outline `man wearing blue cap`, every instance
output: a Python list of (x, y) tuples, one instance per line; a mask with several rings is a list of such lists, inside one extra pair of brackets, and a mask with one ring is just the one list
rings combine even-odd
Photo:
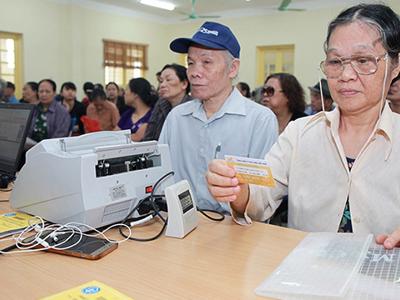
[(209, 192), (207, 186), (205, 176), (209, 162), (216, 157), (222, 158), (226, 155), (233, 155), (257, 158), (263, 158), (275, 141), (278, 135), (278, 130), (276, 118), (272, 111), (242, 96), (240, 92), (234, 87), (232, 81), (238, 75), (239, 67), (240, 46), (235, 36), (229, 28), (221, 24), (213, 22), (205, 22), (191, 38), (178, 38), (171, 42), (170, 49), (175, 52), (182, 53), (188, 53), (188, 67), (187, 72), (191, 87), (191, 94), (196, 99), (180, 105), (173, 109), (165, 122), (158, 142), (169, 144), (173, 168), (176, 180), (188, 179), (196, 197), (198, 208), (215, 210), (226, 213), (231, 211), (228, 204), (215, 201)]

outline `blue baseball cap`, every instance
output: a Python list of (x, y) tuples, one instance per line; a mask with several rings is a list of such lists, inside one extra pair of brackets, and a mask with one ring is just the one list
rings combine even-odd
[(211, 49), (226, 50), (230, 52), (234, 58), (239, 58), (240, 54), (240, 47), (239, 43), (234, 35), (230, 29), (225, 25), (214, 22), (205, 22), (191, 38), (178, 38), (174, 40), (170, 43), (170, 49), (175, 52), (182, 53), (187, 53), (189, 47), (193, 44), (197, 44)]

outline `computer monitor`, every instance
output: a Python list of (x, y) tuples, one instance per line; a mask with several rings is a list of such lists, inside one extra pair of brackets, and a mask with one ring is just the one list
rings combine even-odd
[(22, 152), (23, 152), (26, 137), (28, 133), (32, 118), (34, 105), (28, 104), (6, 104), (0, 103), (0, 188), (6, 188), (9, 182), (13, 180), (19, 164)]

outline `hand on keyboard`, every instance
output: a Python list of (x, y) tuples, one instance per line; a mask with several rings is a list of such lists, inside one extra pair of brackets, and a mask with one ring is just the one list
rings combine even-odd
[(400, 247), (400, 227), (393, 232), (389, 235), (385, 234), (381, 234), (376, 237), (376, 243), (379, 244), (383, 245), (386, 249), (392, 249), (395, 247)]

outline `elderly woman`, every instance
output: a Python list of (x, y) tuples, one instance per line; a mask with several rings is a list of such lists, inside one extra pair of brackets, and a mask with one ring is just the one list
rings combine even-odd
[(40, 102), (36, 105), (32, 121), (32, 124), (29, 136), (33, 141), (38, 142), (44, 139), (64, 137), (68, 136), (70, 124), (70, 117), (68, 112), (64, 106), (57, 102), (54, 98), (56, 94), (56, 83), (50, 79), (43, 79), (38, 84), (38, 93)]
[(157, 102), (154, 108), (153, 113), (149, 121), (143, 140), (145, 141), (154, 140), (158, 140), (165, 120), (171, 110), (178, 105), (187, 101), (192, 100), (192, 97), (188, 95), (190, 91), (190, 87), (186, 72), (186, 67), (176, 64), (166, 64), (161, 71), (159, 79), (159, 89), (158, 89), (160, 98)]
[(28, 82), (24, 85), (22, 95), (22, 99), (20, 99), (20, 103), (24, 103), (37, 104), (39, 103), (38, 94), (38, 83), (31, 81), (29, 82)]
[(340, 231), (377, 234), (376, 241), (389, 249), (400, 245), (400, 192), (398, 181), (400, 170), (398, 163), (400, 156), (400, 116), (392, 112), (385, 100), (391, 81), (399, 74), (400, 30), (400, 20), (388, 6), (360, 4), (344, 11), (330, 24), (325, 45), (326, 58), (320, 65), (327, 78), (330, 91), (337, 106), (332, 112), (321, 112), (313, 116), (302, 118), (290, 123), (265, 158), (271, 167), (276, 183), (275, 189), (239, 183), (234, 170), (220, 160), (210, 162), (207, 178), (210, 191), (216, 200), (230, 202), (234, 218), (241, 216), (249, 223), (251, 219), (266, 220), (274, 213), (284, 195), (289, 195), (289, 209), (288, 226), (305, 231)]
[(279, 128), (279, 133), (283, 132), (289, 122), (297, 119), (306, 116), (304, 112), (305, 108), (304, 91), (295, 76), (287, 73), (277, 73), (270, 75), (266, 78), (264, 86), (262, 90), (262, 99), (261, 103), (271, 109), (277, 117)]

